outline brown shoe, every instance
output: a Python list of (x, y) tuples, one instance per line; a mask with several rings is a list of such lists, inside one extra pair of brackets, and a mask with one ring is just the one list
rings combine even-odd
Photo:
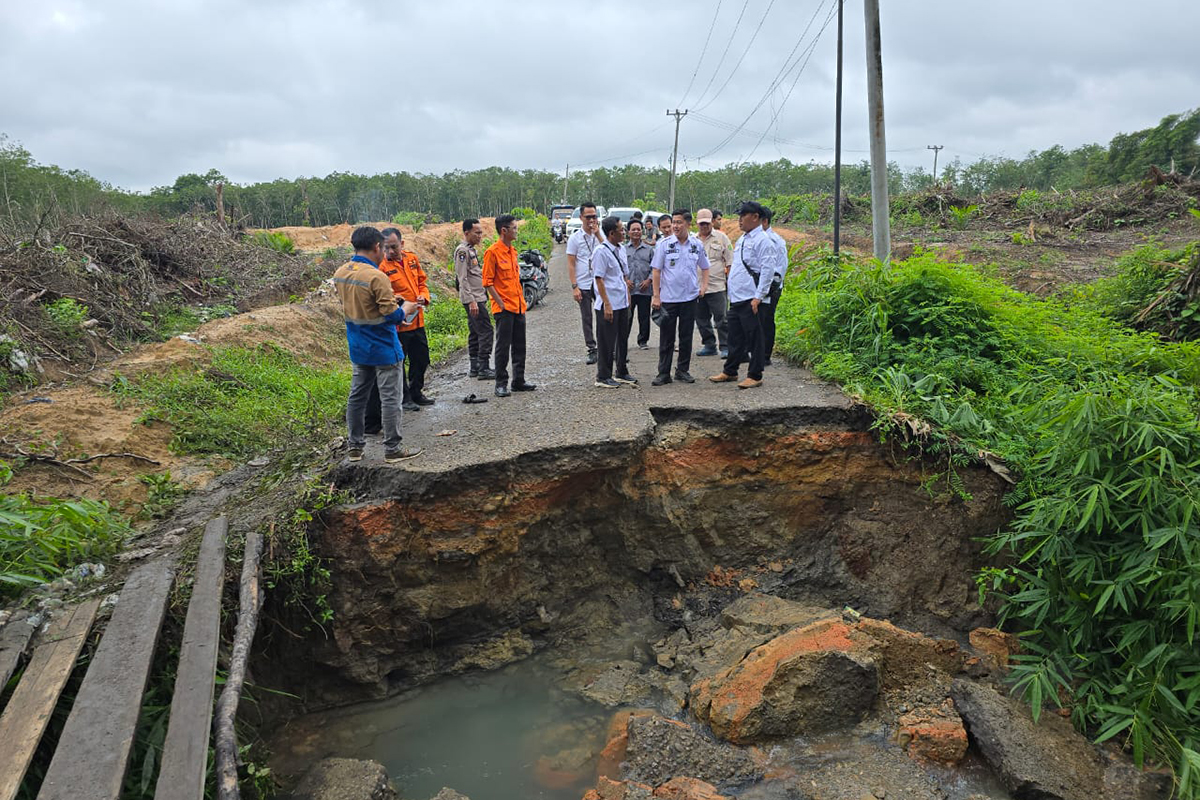
[(763, 383), (762, 379), (755, 379), (748, 377), (739, 383), (738, 384), (738, 389), (745, 389), (760, 387)]
[(715, 375), (709, 376), (708, 380), (715, 383), (730, 382), (738, 380), (736, 375), (729, 375), (723, 372)]

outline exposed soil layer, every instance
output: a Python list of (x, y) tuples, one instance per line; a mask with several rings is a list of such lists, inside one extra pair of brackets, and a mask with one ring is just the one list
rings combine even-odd
[(288, 684), (307, 687), (312, 705), (390, 694), (444, 673), (499, 665), (524, 656), (545, 642), (600, 625), (653, 616), (675, 624), (692, 613), (712, 613), (673, 596), (683, 587), (709, 586), (722, 605), (735, 595), (757, 589), (785, 597), (842, 605), (939, 631), (968, 629), (984, 616), (975, 603), (972, 577), (980, 562), (976, 537), (993, 531), (1004, 521), (999, 478), (981, 469), (962, 475), (972, 500), (932, 496), (923, 486), (929, 475), (920, 463), (898, 461), (876, 442), (854, 410), (826, 408), (708, 416), (694, 409), (657, 409), (644, 435), (629, 440), (537, 451), (516, 458), (432, 473), (403, 471), (367, 462), (341, 467), (332, 480), (364, 500), (327, 511), (313, 535), (332, 575), (333, 625), (321, 641), (275, 637), (270, 671), (301, 669)]

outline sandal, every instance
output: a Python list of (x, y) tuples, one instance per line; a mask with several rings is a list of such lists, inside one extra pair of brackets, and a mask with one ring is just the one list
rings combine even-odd
[(472, 393), (463, 398), (463, 403), (468, 404), (487, 403), (489, 398), (483, 397), (478, 397), (476, 394)]

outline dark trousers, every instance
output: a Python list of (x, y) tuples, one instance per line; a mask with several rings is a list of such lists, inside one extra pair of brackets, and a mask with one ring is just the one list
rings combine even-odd
[(774, 282), (769, 292), (770, 304), (760, 304), (759, 313), (763, 335), (763, 345), (764, 359), (769, 360), (773, 351), (776, 333), (775, 322), (775, 316), (782, 289), (782, 283)]
[(631, 298), (632, 306), (629, 321), (631, 326), (635, 310), (636, 312), (638, 326), (637, 345), (647, 344), (650, 336), (651, 322), (651, 309), (652, 297), (648, 295), (633, 294)]
[[(728, 346), (726, 317), (727, 295), (725, 291), (709, 292), (697, 299), (696, 325), (703, 346), (724, 349)], [(714, 326), (717, 332), (714, 337)]]
[(750, 300), (731, 304), (727, 315), (729, 347), (723, 370), (726, 375), (736, 376), (741, 362), (749, 359), (748, 376), (759, 381), (762, 377), (764, 362), (762, 321), (765, 304), (760, 304), (757, 314), (753, 311)]
[(630, 328), (630, 308), (614, 309), (612, 322), (605, 319), (603, 310), (595, 310), (595, 322), (598, 345), (597, 380), (612, 378), (615, 370), (616, 375), (624, 376), (628, 374), (628, 336)]
[(493, 324), (487, 300), (476, 304), (478, 308), (478, 315), (472, 316), (469, 312), (469, 305), (464, 303), (464, 309), (467, 313), (468, 329), (468, 354), (472, 363), (478, 362), (483, 366), (487, 366), (491, 357), (494, 339)]
[(578, 302), (580, 310), (583, 335), (586, 347), (589, 352), (597, 349), (597, 344), (594, 336), (593, 325), (593, 306), (595, 299), (594, 289), (580, 289), (581, 298)]
[(399, 339), (408, 364), (408, 370), (404, 385), (404, 399), (415, 399), (423, 396), (423, 390), (425, 383), (425, 377), (430, 361), (429, 347), (425, 329), (421, 327), (413, 330), (399, 332)]
[(679, 355), (676, 369), (681, 372), (689, 372), (693, 341), (696, 300), (682, 302), (661, 302), (663, 317), (660, 324), (660, 333), (658, 371), (659, 375), (669, 375), (675, 348), (677, 328), (679, 339)]
[(526, 315), (503, 310), (495, 315), (496, 325), (496, 339), (494, 360), (497, 386), (507, 386), (509, 377), (508, 367), (511, 353), (512, 373), (512, 381), (515, 386), (525, 383), (526, 331)]

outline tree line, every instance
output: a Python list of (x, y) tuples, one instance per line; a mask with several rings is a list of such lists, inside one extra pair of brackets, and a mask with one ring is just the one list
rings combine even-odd
[[(458, 170), (438, 175), (402, 172), (371, 175), (338, 172), (322, 177), (285, 179), (241, 185), (230, 182), (219, 170), (181, 175), (172, 184), (139, 194), (118, 189), (84, 172), (40, 164), (19, 144), (0, 134), (0, 198), (9, 221), (36, 220), (48, 212), (91, 213), (104, 209), (153, 212), (168, 215), (216, 209), (218, 185), (229, 217), (249, 227), (337, 224), (390, 219), (400, 211), (415, 211), (443, 221), (503, 213), (520, 206), (544, 211), (564, 197), (564, 176), (546, 171), (493, 167), (471, 171)], [(1151, 165), (1188, 174), (1200, 171), (1200, 113), (1199, 109), (1166, 116), (1153, 128), (1115, 135), (1106, 146), (1091, 144), (1069, 150), (1058, 145), (1020, 158), (985, 157), (967, 164), (955, 159), (939, 170), (938, 183), (953, 185), (962, 196), (1016, 188), (1071, 190), (1116, 184), (1142, 178)], [(816, 162), (801, 164), (780, 160), (685, 172), (677, 178), (676, 205), (730, 209), (741, 199), (804, 193), (832, 193), (834, 180), (833, 166)], [(635, 203), (651, 208), (665, 208), (670, 176), (666, 168), (628, 165), (573, 172), (565, 188), (567, 203), (589, 199), (611, 206)], [(887, 166), (891, 193), (922, 190), (931, 186), (935, 178), (921, 167), (905, 170), (893, 162)], [(847, 194), (867, 194), (870, 187), (870, 165), (865, 161), (843, 166), (843, 188)]]

